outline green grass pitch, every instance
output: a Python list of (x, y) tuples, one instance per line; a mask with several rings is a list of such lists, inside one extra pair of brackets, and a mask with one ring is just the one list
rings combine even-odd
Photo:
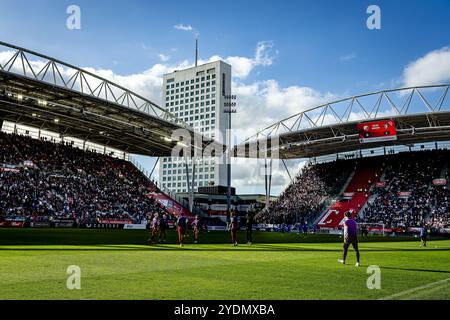
[[(212, 232), (201, 235), (201, 244), (194, 245), (189, 237), (185, 248), (180, 248), (174, 244), (176, 235), (173, 231), (169, 235), (169, 243), (151, 247), (147, 245), (148, 231), (60, 229), (0, 229), (0, 299), (256, 299), (380, 299), (384, 298), (405, 299), (450, 299), (450, 240), (430, 240), (428, 248), (421, 248), (418, 239), (393, 239), (374, 237), (360, 241), (362, 267), (354, 267), (355, 257), (350, 248), (347, 266), (339, 265), (336, 260), (341, 257), (341, 241), (338, 236), (284, 234), (259, 232), (254, 234), (255, 245), (249, 246), (242, 244), (234, 248), (228, 242), (228, 235), (224, 232)], [(81, 290), (70, 290), (66, 288), (67, 268), (70, 264), (81, 267)], [(366, 269), (370, 265), (379, 266), (381, 271), (381, 289), (368, 289), (366, 283), (369, 276)], [(245, 236), (242, 232), (239, 236), (242, 241)]]

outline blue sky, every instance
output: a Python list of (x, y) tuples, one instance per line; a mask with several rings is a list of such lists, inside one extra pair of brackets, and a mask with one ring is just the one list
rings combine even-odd
[[(262, 40), (273, 40), (280, 53), (272, 67), (259, 70), (253, 77), (277, 79), (282, 86), (305, 85), (321, 90), (357, 92), (398, 77), (405, 64), (418, 58), (429, 51), (448, 45), (450, 26), (450, 1), (280, 1), (227, 1), (228, 5), (221, 1), (55, 1), (1, 0), (0, 25), (0, 35), (2, 40), (45, 52), (75, 64), (114, 69), (118, 73), (134, 73), (147, 68), (158, 61), (157, 54), (165, 52), (175, 59), (193, 58), (193, 46), (192, 37), (173, 28), (177, 23), (190, 24), (200, 32), (202, 57), (208, 57), (216, 54), (246, 56), (253, 51), (256, 43)], [(65, 28), (66, 9), (69, 4), (78, 4), (82, 11), (82, 30), (70, 31)], [(373, 31), (366, 28), (366, 7), (371, 4), (378, 4), (382, 11), (382, 29)], [(355, 58), (348, 60), (338, 58), (354, 54)]]
[[(112, 1), (0, 0), (0, 40), (38, 51), (82, 67), (89, 67), (100, 70), (109, 70), (124, 77), (144, 73), (156, 65), (177, 66), (188, 60), (192, 64), (194, 53), (194, 33), (174, 29), (177, 24), (189, 25), (200, 34), (200, 57), (206, 60), (215, 55), (222, 57), (245, 57), (254, 63), (251, 71), (236, 80), (242, 90), (256, 86), (263, 103), (268, 101), (265, 92), (271, 88), (285, 97), (294, 91), (293, 96), (302, 100), (304, 87), (314, 91), (304, 99), (310, 103), (319, 102), (329, 98), (400, 86), (412, 82), (405, 79), (405, 69), (429, 53), (450, 46), (450, 2), (442, 0), (390, 1), (241, 1)], [(81, 8), (81, 30), (67, 30), (66, 25), (66, 8), (73, 3)], [(376, 3), (381, 9), (381, 30), (370, 30), (366, 27), (367, 7)], [(255, 129), (288, 115), (296, 109), (280, 107), (276, 113), (256, 121)], [(267, 63), (256, 63), (255, 49), (262, 40), (270, 43)], [(148, 90), (149, 98), (158, 102), (159, 89), (155, 81), (155, 91)], [(242, 192), (262, 192), (258, 186), (247, 186)], [(283, 175), (275, 192), (280, 190), (287, 177)], [(446, 73), (435, 78), (441, 81), (450, 79)], [(150, 167), (152, 160), (143, 160)]]

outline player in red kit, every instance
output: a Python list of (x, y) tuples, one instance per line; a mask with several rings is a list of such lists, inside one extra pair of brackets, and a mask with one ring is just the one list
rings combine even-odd
[(166, 242), (167, 232), (166, 232), (168, 225), (167, 219), (167, 215), (165, 213), (161, 219), (160, 218), (159, 225), (159, 241), (162, 242)]
[(184, 237), (186, 230), (187, 223), (186, 220), (187, 220), (183, 215), (181, 212), (177, 220), (177, 228), (179, 241), (180, 247), (183, 247), (184, 241)]

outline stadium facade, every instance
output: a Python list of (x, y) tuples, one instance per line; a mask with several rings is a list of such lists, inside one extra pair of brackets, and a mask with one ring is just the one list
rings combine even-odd
[[(163, 105), (166, 110), (189, 125), (202, 135), (213, 140), (224, 141), (227, 128), (227, 116), (224, 112), (225, 101), (223, 96), (231, 94), (231, 66), (223, 61), (217, 61), (209, 63), (164, 75), (163, 86)], [(194, 174), (194, 181), (189, 181), (195, 191), (199, 187), (211, 185), (226, 185), (226, 166), (222, 158), (205, 158), (198, 161), (194, 165), (191, 158), (188, 163), (181, 157), (164, 157), (160, 159), (159, 178), (162, 187), (176, 193), (183, 193), (188, 191), (188, 185), (185, 165), (188, 164), (188, 172), (190, 177)]]

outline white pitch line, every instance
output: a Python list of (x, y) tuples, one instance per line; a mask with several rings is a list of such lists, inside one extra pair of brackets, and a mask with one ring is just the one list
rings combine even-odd
[(427, 289), (433, 287), (437, 285), (444, 284), (448, 282), (450, 282), (450, 278), (448, 278), (446, 279), (431, 283), (418, 287), (406, 290), (392, 295), (383, 298), (377, 299), (380, 300), (389, 300), (412, 293), (416, 292), (417, 291)]

